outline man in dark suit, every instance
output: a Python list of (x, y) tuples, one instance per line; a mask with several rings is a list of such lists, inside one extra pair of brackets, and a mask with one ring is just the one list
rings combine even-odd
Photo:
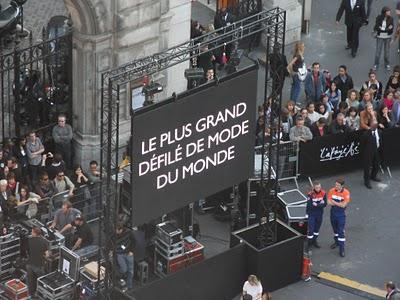
[(220, 9), (220, 12), (215, 15), (214, 22), (214, 27), (216, 30), (223, 27), (228, 26), (235, 22), (235, 18), (232, 14), (228, 13), (227, 9), (224, 7)]
[(345, 24), (347, 28), (347, 44), (346, 49), (351, 49), (351, 56), (355, 57), (358, 49), (359, 41), (359, 31), (361, 26), (365, 23), (367, 19), (365, 9), (365, 0), (342, 0), (342, 1), (336, 16), (336, 22), (338, 25), (344, 11), (345, 13)]
[(382, 156), (381, 157), (382, 151), (381, 143), (382, 145), (381, 132), (377, 128), (378, 124), (375, 120), (370, 126), (370, 129), (365, 131), (363, 135), (364, 149), (363, 161), (364, 169), (364, 183), (367, 188), (372, 189), (370, 182), (372, 180), (378, 182), (382, 181), (377, 177), (377, 175)]

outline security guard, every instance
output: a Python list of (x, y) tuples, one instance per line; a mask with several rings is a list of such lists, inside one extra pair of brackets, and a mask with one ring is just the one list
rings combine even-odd
[(307, 205), (306, 212), (308, 216), (308, 231), (307, 235), (308, 241), (308, 248), (314, 246), (317, 248), (321, 248), (317, 241), (319, 235), (319, 231), (322, 223), (323, 217), (324, 208), (326, 207), (327, 203), (327, 196), (325, 191), (321, 187), (321, 183), (315, 183), (312, 191), (308, 194), (307, 199)]
[(332, 228), (334, 233), (334, 242), (331, 246), (331, 249), (335, 249), (339, 245), (339, 253), (341, 257), (345, 257), (345, 252), (344, 248), (345, 242), (345, 223), (346, 219), (345, 210), (347, 206), (350, 201), (350, 192), (344, 188), (344, 179), (337, 179), (335, 185), (335, 187), (331, 189), (328, 194), (328, 204), (331, 205), (331, 216), (330, 214)]

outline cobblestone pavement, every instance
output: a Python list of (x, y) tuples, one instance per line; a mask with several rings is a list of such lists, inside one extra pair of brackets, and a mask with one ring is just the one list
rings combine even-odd
[[(31, 31), (33, 35), (33, 43), (37, 42), (42, 36), (42, 28), (47, 24), (51, 17), (58, 15), (66, 15), (68, 14), (63, 0), (28, 0), (23, 7), (24, 7), (24, 27)], [(0, 0), (0, 4), (3, 9), (9, 5), (10, 0)], [(22, 47), (29, 45), (28, 39), (26, 39), (21, 42), (19, 46)]]

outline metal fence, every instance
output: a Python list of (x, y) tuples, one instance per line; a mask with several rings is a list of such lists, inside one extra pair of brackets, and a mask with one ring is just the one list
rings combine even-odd
[[(265, 180), (277, 178), (281, 182), (287, 180), (294, 180), (297, 190), (298, 186), (297, 180), (299, 163), (299, 143), (297, 142), (288, 141), (284, 142), (282, 141), (279, 145), (273, 144), (271, 148), (266, 145), (265, 149), (264, 170), (269, 170), (269, 158), (271, 157), (272, 162), (271, 175), (264, 171), (264, 178)], [(247, 193), (246, 198), (246, 206), (245, 213), (246, 225), (248, 226), (255, 222), (256, 218), (258, 203), (258, 196), (261, 173), (262, 152), (262, 146), (257, 146), (255, 149), (255, 153), (254, 176), (247, 181), (246, 189)], [(269, 153), (270, 149), (273, 149), (270, 157)], [(277, 158), (277, 154), (279, 154), (279, 159)]]
[[(80, 210), (86, 221), (90, 223), (98, 219), (101, 207), (100, 196), (101, 186), (100, 182), (95, 184), (91, 184), (83, 185), (74, 190), (73, 196), (69, 196), (69, 191), (65, 191), (54, 195), (52, 197), (39, 199), (37, 206), (38, 210), (36, 215), (33, 217), (39, 220), (44, 224), (52, 220), (57, 210), (61, 208), (64, 200), (69, 200), (76, 209)], [(26, 213), (30, 204), (31, 203), (25, 203), (25, 204), (17, 206), (12, 210), (13, 218), (19, 220), (27, 218)]]
[(0, 130), (2, 139), (21, 136), (32, 130), (49, 131), (58, 114), (63, 113), (71, 117), (72, 107), (72, 59), (72, 33), (70, 29), (63, 31), (64, 35), (60, 36), (52, 27), (53, 31), (43, 30), (43, 41), (33, 45), (32, 36), (29, 37), (29, 46), (21, 49), (17, 46), (10, 52), (4, 54), (4, 49), (0, 48), (0, 93), (1, 113)]
[[(282, 181), (297, 178), (298, 174), (299, 162), (299, 142), (285, 141), (287, 142), (280, 142), (278, 151), (278, 144), (273, 144), (272, 147), (271, 159), (272, 163), (272, 173), (271, 175), (274, 179), (277, 175), (278, 181)], [(257, 179), (260, 175), (261, 167), (261, 146), (255, 148), (255, 176)], [(265, 146), (264, 170), (268, 170), (269, 158), (270, 156), (268, 152), (270, 148)], [(279, 150), (279, 160), (276, 154)], [(269, 174), (265, 174), (266, 177)]]

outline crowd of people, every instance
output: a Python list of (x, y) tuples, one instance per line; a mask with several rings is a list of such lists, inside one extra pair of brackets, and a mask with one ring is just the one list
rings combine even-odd
[[(46, 225), (48, 229), (56, 230), (65, 237), (65, 245), (73, 251), (86, 247), (94, 243), (95, 239), (91, 228), (87, 222), (89, 216), (96, 216), (99, 208), (97, 203), (99, 192), (99, 183), (101, 179), (98, 161), (93, 160), (89, 162), (85, 169), (79, 165), (72, 165), (72, 128), (68, 123), (65, 115), (59, 115), (57, 124), (52, 130), (52, 142), (42, 141), (36, 132), (32, 131), (17, 139), (5, 139), (0, 148), (0, 225), (7, 227), (11, 224), (16, 224), (21, 220), (35, 218), (40, 219), (39, 205), (43, 200), (46, 209), (42, 213), (47, 214), (53, 209), (54, 218)], [(41, 228), (35, 226), (32, 230), (28, 243), (26, 268), (28, 288), (31, 296), (35, 297), (38, 277), (45, 275), (45, 258), (52, 256), (47, 247), (47, 243), (44, 239)], [(128, 290), (133, 288), (133, 272), (134, 268), (133, 249), (135, 242), (132, 231), (126, 228), (121, 224), (117, 224), (115, 235), (108, 240), (115, 244), (119, 276), (125, 279)], [(51, 206), (60, 193), (62, 201), (55, 210)], [(97, 211), (88, 211), (95, 206)], [(127, 163), (124, 159), (120, 167)]]
[[(360, 91), (355, 90), (351, 76), (347, 72), (347, 66), (341, 65), (337, 76), (331, 80), (323, 75), (319, 63), (313, 62), (312, 71), (308, 73), (304, 82), (307, 104), (303, 107), (298, 107), (293, 100), (288, 101), (282, 112), (283, 122), (287, 124), (283, 131), (288, 134), (291, 140), (297, 140), (302, 139), (307, 140), (328, 134), (345, 133), (358, 130), (368, 130), (373, 122), (377, 123), (380, 130), (400, 126), (400, 66), (396, 66), (385, 87), (377, 78), (376, 72), (371, 70), (368, 75), (368, 79), (362, 85)], [(305, 125), (309, 129), (297, 130)], [(302, 136), (303, 130), (306, 136)], [(298, 125), (298, 129), (293, 128)]]
[[(73, 251), (91, 245), (94, 241), (94, 237), (90, 227), (86, 220), (88, 216), (84, 213), (86, 202), (91, 200), (92, 196), (96, 195), (96, 183), (100, 181), (100, 173), (98, 163), (93, 160), (87, 166), (87, 172), (79, 165), (72, 166), (72, 141), (73, 133), (72, 128), (68, 123), (65, 115), (59, 115), (57, 124), (52, 129), (52, 143), (43, 142), (34, 130), (16, 139), (4, 138), (0, 152), (0, 225), (7, 229), (12, 224), (16, 224), (21, 220), (35, 218), (40, 220), (41, 213), (48, 214), (53, 210), (54, 218), (52, 222), (47, 225), (49, 229), (53, 229), (65, 236), (65, 245)], [(27, 259), (26, 263), (27, 279), (30, 294), (33, 298), (36, 292), (37, 278), (45, 274), (45, 258), (52, 255), (47, 248), (47, 242), (43, 239), (41, 227), (33, 227), (27, 246)], [(54, 199), (60, 194), (67, 197), (60, 197), (64, 201), (57, 207), (50, 207), (56, 204)], [(43, 200), (45, 210), (41, 212), (39, 208)], [(83, 202), (77, 195), (82, 192), (83, 196)]]
[[(313, 62), (310, 69), (307, 68), (304, 59), (304, 42), (297, 42), (294, 47), (293, 59), (289, 63), (287, 68), (292, 80), (290, 95), (291, 99), (280, 109), (269, 101), (264, 105), (259, 107), (259, 115), (256, 132), (256, 145), (260, 145), (271, 136), (271, 126), (263, 126), (265, 117), (269, 125), (270, 119), (277, 120), (280, 113), (281, 125), (281, 135), (279, 139), (284, 141), (305, 142), (318, 138), (335, 134), (346, 134), (356, 131), (362, 131), (362, 142), (371, 150), (366, 151), (364, 177), (366, 187), (371, 188), (370, 179), (380, 181), (376, 176), (381, 159), (379, 155), (382, 151), (382, 132), (390, 128), (400, 127), (400, 65), (394, 66), (392, 73), (386, 83), (379, 80), (376, 71), (371, 68), (365, 81), (360, 84), (361, 88), (357, 89), (355, 84), (345, 65), (339, 65), (336, 77), (326, 70), (322, 70), (320, 62)], [(276, 141), (278, 137), (272, 133), (272, 139)], [(305, 93), (301, 96), (303, 88)]]
[[(370, 130), (372, 124), (376, 123), (378, 128), (382, 130), (400, 126), (400, 66), (396, 65), (393, 69), (393, 73), (385, 84), (379, 80), (375, 71), (371, 69), (360, 90), (355, 89), (354, 82), (345, 65), (339, 66), (337, 75), (333, 79), (329, 72), (322, 70), (319, 62), (313, 62), (311, 70), (305, 70), (304, 55), (304, 43), (298, 42), (295, 46), (293, 60), (289, 63), (288, 68), (292, 76), (291, 99), (280, 109), (266, 106), (267, 115), (276, 116), (281, 113), (283, 139), (288, 140), (305, 142), (314, 138), (337, 133), (346, 133), (359, 130)], [(264, 117), (264, 111), (261, 106), (257, 129), (258, 143), (261, 143), (262, 133), (261, 127)], [(302, 106), (300, 102), (302, 85), (304, 85), (306, 104)], [(268, 128), (265, 134), (269, 135)]]
[[(293, 56), (289, 63), (287, 68), (292, 80), (290, 99), (281, 112), (283, 123), (284, 138), (294, 141), (305, 141), (330, 134), (343, 133), (360, 130), (368, 131), (376, 125), (379, 130), (400, 126), (400, 65), (395, 65), (391, 75), (386, 83), (379, 80), (376, 71), (379, 67), (382, 51), (384, 52), (384, 64), (386, 69), (390, 71), (389, 52), (390, 46), (400, 36), (400, 21), (396, 27), (389, 7), (384, 6), (376, 18), (373, 28), (373, 32), (376, 39), (376, 50), (374, 63), (365, 81), (355, 84), (345, 65), (339, 66), (337, 75), (333, 77), (328, 70), (322, 70), (320, 63), (314, 61), (308, 70), (304, 57), (305, 47), (301, 41), (295, 44)], [(358, 50), (358, 34), (360, 27), (369, 23), (372, 1), (365, 2), (358, 0), (342, 0), (336, 16), (337, 24), (345, 12), (345, 24), (347, 28), (347, 42), (346, 49), (351, 49), (351, 54), (355, 57)], [(400, 17), (400, 0), (396, 7), (396, 14)], [(305, 97), (300, 96), (303, 87), (305, 92)], [(307, 99), (305, 105), (299, 104), (303, 99)], [(361, 86), (360, 90), (355, 88)]]
[[(338, 74), (334, 77), (330, 76), (329, 72), (321, 70), (320, 62), (313, 62), (311, 71), (307, 71), (303, 80), (299, 74), (299, 70), (304, 64), (304, 44), (299, 41), (295, 46), (294, 58), (289, 64), (288, 68), (292, 75), (291, 100), (287, 102), (281, 113), (284, 125), (284, 131), (291, 140), (307, 140), (328, 134), (345, 133), (358, 130), (368, 130), (373, 122), (377, 123), (380, 130), (400, 126), (400, 66), (396, 65), (393, 69), (393, 73), (384, 85), (377, 77), (377, 73), (371, 69), (366, 80), (361, 86), (361, 90), (356, 90), (352, 78), (349, 74), (345, 65), (338, 66)], [(299, 104), (301, 85), (304, 85), (306, 105), (300, 108)], [(300, 126), (307, 126), (306, 130), (299, 130)], [(298, 130), (293, 126), (299, 123)]]
[(72, 128), (66, 121), (66, 115), (59, 115), (57, 124), (52, 130), (52, 137), (54, 144), (51, 148), (52, 151), (48, 151), (39, 136), (33, 131), (17, 139), (5, 139), (0, 148), (0, 203), (1, 217), (3, 221), (7, 221), (13, 218), (14, 213), (23, 211), (29, 218), (35, 217), (37, 210), (37, 204), (43, 199), (47, 199), (59, 193), (68, 191), (68, 196), (73, 197), (76, 189), (85, 184), (94, 183), (100, 181), (100, 174), (97, 161), (93, 161), (89, 163), (87, 172), (79, 165), (72, 166)]
[[(282, 60), (282, 64), (288, 68), (284, 75), (289, 76), (291, 80), (290, 97), (280, 109), (271, 99), (267, 99), (266, 103), (259, 107), (256, 134), (256, 146), (270, 141), (274, 143), (278, 140), (305, 143), (314, 139), (336, 134), (347, 134), (358, 131), (358, 137), (362, 145), (362, 156), (364, 172), (364, 184), (368, 189), (372, 188), (371, 181), (380, 181), (378, 174), (379, 167), (386, 167), (383, 155), (384, 142), (384, 131), (400, 126), (400, 65), (390, 66), (388, 55), (390, 45), (400, 36), (400, 24), (395, 30), (390, 8), (384, 6), (377, 17), (373, 28), (376, 40), (376, 53), (374, 63), (368, 73), (364, 82), (354, 82), (351, 74), (346, 65), (339, 65), (336, 74), (332, 74), (317, 61), (307, 64), (305, 60), (305, 44), (300, 41), (294, 44), (293, 55), (286, 64), (286, 59)], [(356, 54), (358, 47), (358, 27), (368, 23), (367, 17), (363, 11), (364, 2), (357, 0), (343, 0), (337, 15), (337, 22), (345, 11), (345, 23), (348, 28), (346, 49), (352, 49), (352, 54)], [(387, 70), (393, 70), (388, 80), (384, 82), (379, 79), (377, 73), (382, 50), (384, 50), (384, 63)], [(396, 9), (396, 14), (400, 16), (400, 0)], [(285, 160), (281, 158), (281, 170)], [(275, 132), (280, 132), (279, 137)], [(276, 122), (279, 118), (281, 123)]]
[[(294, 91), (298, 89), (297, 84), (302, 83), (294, 66), (293, 73), (292, 96), (294, 100), (289, 100), (281, 111), (283, 139), (295, 141), (305, 141), (330, 134), (345, 133), (360, 130), (370, 130), (373, 122), (377, 123), (378, 128), (383, 130), (389, 128), (400, 126), (400, 66), (395, 66), (392, 74), (384, 86), (378, 79), (376, 72), (372, 70), (368, 73), (368, 78), (362, 85), (359, 91), (355, 90), (352, 78), (348, 73), (345, 64), (338, 67), (338, 75), (333, 78), (324, 74), (318, 62), (314, 62), (311, 69), (304, 78), (305, 96), (307, 103), (304, 107), (299, 105), (300, 93)], [(259, 110), (259, 125), (263, 124), (263, 111), (262, 106)], [(296, 43), (296, 49), (304, 47), (303, 43)], [(258, 126), (257, 135), (262, 135), (260, 126)], [(296, 64), (295, 60), (292, 65)]]

